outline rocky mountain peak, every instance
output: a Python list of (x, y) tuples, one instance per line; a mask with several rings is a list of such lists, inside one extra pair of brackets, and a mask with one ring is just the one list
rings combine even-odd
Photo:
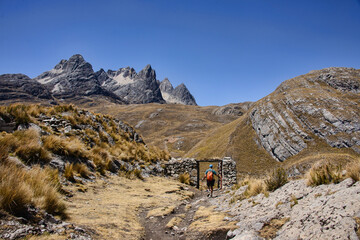
[[(91, 64), (86, 61), (83, 56), (79, 54), (75, 54), (67, 60), (63, 59), (52, 69), (45, 72), (33, 79), (36, 82), (44, 86), (52, 96), (63, 100), (75, 98), (77, 99), (86, 98), (90, 96), (103, 96), (112, 101), (126, 103), (140, 104), (156, 102), (157, 103), (165, 103), (160, 90), (160, 83), (156, 78), (156, 73), (150, 64), (145, 66), (138, 74), (132, 67), (120, 68), (115, 71), (111, 70), (105, 71), (104, 69), (94, 72)], [(171, 91), (173, 90), (171, 83), (167, 80)], [(19, 76), (10, 79), (18, 80)]]
[(165, 78), (160, 84), (160, 90), (163, 92), (172, 92), (174, 88), (173, 87), (171, 83), (168, 78)]
[(154, 71), (149, 63), (147, 66), (138, 73), (138, 78), (148, 80), (156, 80), (156, 76), (155, 69)]
[(162, 96), (167, 103), (181, 104), (188, 105), (197, 105), (195, 100), (185, 85), (185, 84), (182, 83), (179, 85), (174, 89), (168, 78), (166, 78), (160, 83), (160, 88)]

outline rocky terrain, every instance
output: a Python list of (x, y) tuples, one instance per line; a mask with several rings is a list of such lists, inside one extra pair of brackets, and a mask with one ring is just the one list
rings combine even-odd
[(282, 187), (271, 193), (267, 196), (260, 194), (252, 198), (243, 200), (232, 201), (230, 200), (244, 192), (247, 186), (242, 187), (235, 191), (230, 192), (212, 200), (211, 203), (217, 205), (218, 210), (225, 211), (232, 215), (229, 221), (237, 221), (237, 229), (233, 231), (228, 232), (228, 237), (235, 240), (256, 239), (258, 240), (263, 239), (358, 239), (359, 235), (360, 205), (360, 184), (349, 178), (338, 184), (322, 185), (315, 187), (307, 186), (306, 180), (302, 179), (301, 180), (291, 181)]
[[(134, 69), (129, 67), (120, 69), (116, 71), (110, 70), (106, 72), (101, 69), (95, 73), (91, 64), (85, 61), (81, 55), (77, 54), (71, 57), (67, 60), (62, 60), (52, 69), (41, 74), (33, 79), (21, 74), (6, 74), (0, 76), (0, 91), (4, 93), (0, 100), (18, 101), (35, 101), (47, 103), (46, 99), (57, 99), (49, 103), (74, 103), (80, 104), (89, 103), (93, 105), (99, 104), (98, 100), (120, 104), (170, 103), (176, 103), (192, 105), (197, 105), (194, 98), (183, 83), (171, 91), (168, 89), (162, 91), (160, 87), (160, 81), (156, 79), (156, 74), (149, 64), (137, 74)], [(22, 95), (20, 90), (25, 91)], [(172, 87), (171, 82), (167, 81)], [(163, 96), (168, 99), (164, 100)]]

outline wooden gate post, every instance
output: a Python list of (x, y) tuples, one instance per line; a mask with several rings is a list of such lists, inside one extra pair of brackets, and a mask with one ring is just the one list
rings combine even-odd
[(200, 172), (199, 161), (196, 161), (197, 165), (196, 167), (197, 169), (197, 187), (199, 190), (200, 182)]

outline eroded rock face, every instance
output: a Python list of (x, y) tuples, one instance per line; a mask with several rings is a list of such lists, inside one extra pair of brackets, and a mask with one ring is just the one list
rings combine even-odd
[(250, 110), (250, 117), (253, 129), (256, 131), (260, 145), (278, 161), (284, 161), (289, 157), (295, 155), (305, 148), (309, 142), (313, 140), (315, 136), (325, 140), (331, 147), (350, 147), (360, 153), (360, 109), (359, 105), (360, 101), (359, 89), (360, 81), (360, 70), (344, 68), (330, 68), (317, 71), (313, 71), (308, 74), (297, 77), (284, 82), (277, 88), (275, 92), (257, 102)]

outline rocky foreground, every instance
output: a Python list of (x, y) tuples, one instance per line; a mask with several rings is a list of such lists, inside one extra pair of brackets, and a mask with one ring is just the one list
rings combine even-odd
[(360, 182), (355, 182), (349, 178), (338, 184), (322, 185), (315, 187), (307, 186), (305, 180), (300, 180), (292, 181), (266, 196), (260, 194), (252, 198), (234, 202), (232, 199), (245, 191), (247, 186), (244, 186), (235, 191), (232, 191), (211, 200), (212, 204), (217, 205), (217, 210), (226, 211), (233, 216), (229, 221), (237, 221), (238, 229), (228, 232), (228, 237), (235, 240), (264, 239), (359, 239), (360, 207)]

